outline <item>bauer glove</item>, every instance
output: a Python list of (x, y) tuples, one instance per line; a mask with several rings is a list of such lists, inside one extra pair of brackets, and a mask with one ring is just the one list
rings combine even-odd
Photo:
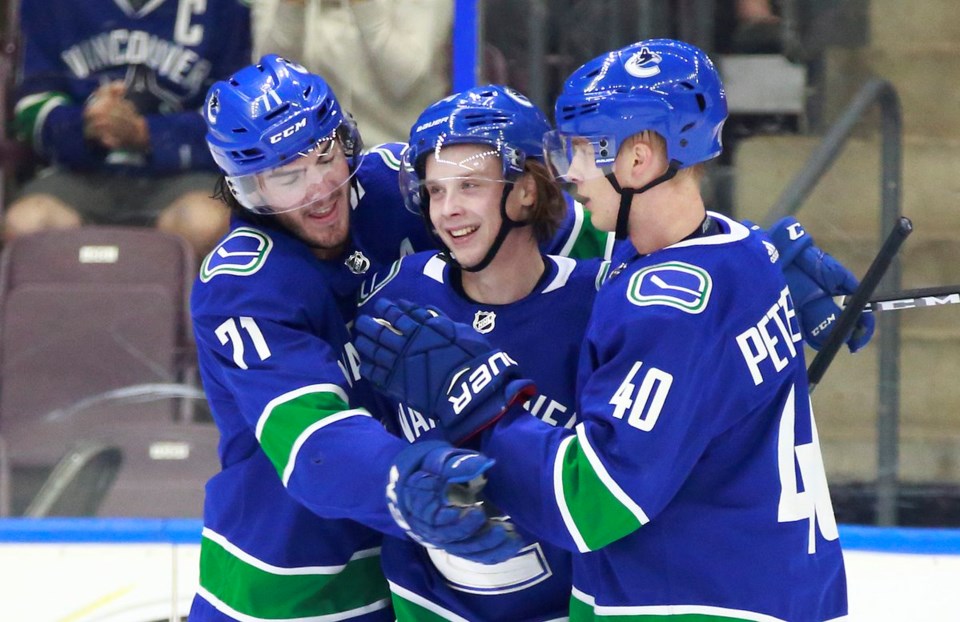
[(360, 373), (385, 393), (437, 420), (446, 438), (459, 445), (494, 423), (514, 404), (526, 401), (536, 391), (533, 382), (522, 377), (516, 362), (506, 353), (492, 348), (487, 341), (470, 327), (453, 321), (434, 310), (420, 307), (406, 301), (395, 304), (384, 298), (375, 303), (374, 312), (378, 317), (360, 316), (355, 323), (356, 346), (361, 358)]

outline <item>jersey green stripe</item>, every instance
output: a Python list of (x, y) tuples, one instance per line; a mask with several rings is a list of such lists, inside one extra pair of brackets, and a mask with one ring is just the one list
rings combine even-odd
[(381, 571), (379, 554), (351, 560), (337, 573), (308, 572), (301, 574), (283, 574), (256, 566), (234, 555), (219, 543), (204, 536), (201, 543), (200, 568), (201, 586), (235, 611), (258, 618), (273, 620), (293, 619), (335, 614), (360, 608), (389, 597), (389, 589)]
[(449, 622), (449, 620), (459, 618), (452, 618), (444, 617), (433, 612), (422, 606), (393, 593), (392, 596), (392, 602), (397, 622)]
[(17, 140), (36, 145), (38, 141), (35, 133), (38, 129), (38, 120), (43, 110), (45, 116), (53, 107), (69, 103), (69, 98), (65, 93), (49, 91), (25, 97), (17, 102), (13, 121), (13, 133)]
[(576, 238), (567, 256), (574, 258), (605, 258), (605, 254), (609, 238), (611, 234), (597, 229), (592, 223), (590, 211), (583, 208), (583, 220), (581, 228), (576, 234)]
[(267, 414), (259, 438), (261, 446), (280, 476), (285, 481), (285, 473), (292, 457), (294, 446), (300, 436), (310, 427), (324, 419), (348, 410), (348, 404), (335, 392), (319, 390), (298, 395), (287, 401), (274, 405)]
[(572, 438), (568, 444), (560, 465), (562, 489), (562, 501), (565, 505), (574, 524), (588, 550), (596, 550), (636, 530), (642, 524), (632, 512), (620, 502), (606, 485), (589, 460), (578, 436)]
[(607, 615), (595, 613), (593, 605), (571, 596), (570, 603), (570, 622), (750, 622), (747, 618), (721, 616), (708, 614), (690, 613), (683, 613), (674, 615), (662, 614), (647, 614)]

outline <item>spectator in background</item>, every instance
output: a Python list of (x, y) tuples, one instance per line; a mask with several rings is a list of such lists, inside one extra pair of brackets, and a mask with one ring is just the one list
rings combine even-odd
[(51, 0), (22, 3), (21, 30), (24, 43), (23, 65), (16, 96), (15, 131), (50, 166), (25, 184), (4, 217), (4, 233), (6, 240), (45, 229), (68, 228), (88, 224), (155, 225), (158, 229), (184, 236), (201, 256), (207, 252), (227, 229), (228, 212), (220, 202), (212, 199), (217, 170), (205, 144), (205, 123), (200, 111), (208, 86), (249, 62), (251, 52), (250, 11), (240, 0), (208, 0), (204, 3), (143, 0)]
[(323, 77), (337, 94), (343, 106), (351, 111), (363, 131), (365, 143), (371, 145), (385, 142), (406, 140), (411, 124), (422, 110), (449, 92), (449, 54), (453, 15), (453, 0), (253, 0), (254, 55), (275, 53), (297, 62)]

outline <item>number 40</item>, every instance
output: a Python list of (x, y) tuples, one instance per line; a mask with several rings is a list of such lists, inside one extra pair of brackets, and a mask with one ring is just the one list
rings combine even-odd
[(661, 412), (668, 393), (673, 381), (673, 375), (652, 366), (645, 372), (638, 389), (634, 383), (634, 378), (642, 366), (642, 362), (637, 360), (609, 402), (616, 407), (612, 416), (621, 420), (625, 413), (629, 410), (628, 422), (631, 426), (643, 431), (650, 431), (654, 426)]

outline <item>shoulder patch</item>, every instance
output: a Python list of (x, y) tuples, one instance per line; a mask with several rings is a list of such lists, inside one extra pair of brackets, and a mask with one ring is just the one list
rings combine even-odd
[(662, 305), (674, 307), (691, 314), (699, 314), (706, 308), (712, 289), (712, 278), (704, 269), (690, 264), (674, 261), (647, 267), (632, 275), (627, 288), (627, 300), (636, 306), (647, 306)]
[(202, 282), (209, 282), (215, 275), (226, 274), (237, 276), (249, 276), (257, 272), (264, 264), (273, 246), (273, 240), (265, 233), (256, 229), (245, 227), (241, 227), (236, 229), (215, 248), (204, 260), (201, 266), (199, 277)]

